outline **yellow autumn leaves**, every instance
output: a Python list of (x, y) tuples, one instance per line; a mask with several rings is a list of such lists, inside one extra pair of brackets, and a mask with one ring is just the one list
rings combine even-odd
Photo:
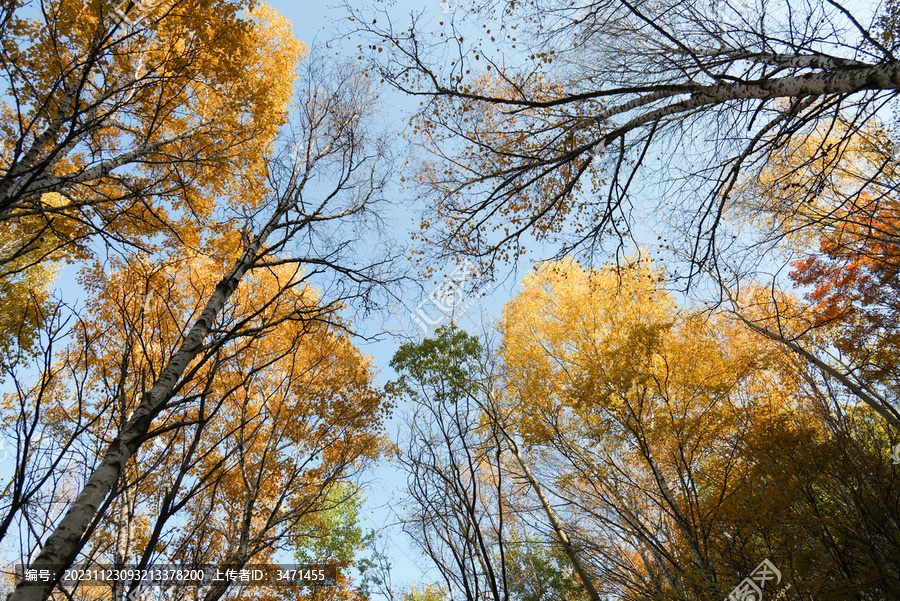
[(505, 359), (513, 402), (519, 404), (525, 432), (538, 441), (543, 430), (541, 418), (567, 407), (576, 413), (582, 435), (625, 436), (636, 418), (650, 418), (662, 437), (670, 427), (687, 427), (687, 420), (700, 418), (698, 411), (719, 405), (730, 391), (744, 384), (753, 366), (761, 366), (773, 352), (723, 318), (679, 308), (677, 300), (660, 285), (661, 274), (647, 262), (631, 262), (618, 269), (609, 266), (597, 271), (584, 269), (572, 262), (544, 264), (523, 282), (524, 291), (504, 310)]
[[(869, 514), (856, 512), (840, 491), (851, 471), (864, 464), (877, 471), (887, 470), (873, 417), (865, 408), (843, 407), (845, 423), (838, 425), (828, 406), (838, 395), (823, 390), (814, 370), (725, 311), (683, 305), (663, 287), (662, 274), (651, 262), (637, 260), (593, 270), (567, 260), (540, 264), (522, 283), (522, 291), (506, 306), (501, 327), (504, 420), (526, 446), (531, 468), (559, 501), (571, 538), (582, 541), (582, 561), (594, 569), (595, 584), (610, 593), (658, 599), (709, 598), (726, 593), (740, 578), (743, 555), (769, 557), (778, 565), (803, 565), (792, 573), (795, 589), (813, 590), (830, 563), (813, 564), (836, 543), (850, 555), (868, 552), (845, 539)], [(836, 513), (829, 519), (835, 538), (822, 537), (816, 525), (823, 507)], [(858, 428), (851, 443), (842, 428)], [(841, 455), (840, 465), (830, 467), (829, 456)], [(811, 489), (822, 490), (820, 498), (805, 497)], [(866, 572), (859, 577), (878, 580), (877, 572)], [(829, 577), (836, 592), (842, 579)], [(647, 582), (657, 582), (661, 588), (644, 589)], [(890, 494), (877, 485), (872, 495)]]

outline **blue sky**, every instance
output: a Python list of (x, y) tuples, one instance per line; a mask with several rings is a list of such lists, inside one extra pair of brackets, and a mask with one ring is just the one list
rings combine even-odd
[[(393, 509), (405, 486), (405, 476), (389, 463), (384, 462), (361, 476), (368, 499), (365, 509), (366, 528), (384, 529), (387, 550), (394, 564), (393, 583), (401, 590), (414, 583), (421, 585), (440, 580), (438, 574), (430, 569), (428, 560), (412, 549), (408, 540), (397, 527), (389, 527), (397, 521)], [(347, 18), (344, 8), (311, 3), (298, 3), (287, 0), (270, 0), (269, 4), (293, 22), (295, 36), (312, 48), (328, 44), (336, 51), (345, 50), (352, 53), (356, 45), (355, 40), (345, 37), (335, 38)], [(394, 306), (392, 317), (375, 316), (370, 323), (358, 323), (364, 331), (373, 332), (384, 329), (399, 334), (405, 329), (411, 336), (419, 336), (420, 332), (410, 315), (429, 292), (454, 270), (454, 264), (433, 265), (438, 275), (436, 280), (419, 282), (421, 288), (410, 289), (401, 299), (405, 306)], [(489, 293), (466, 298), (467, 311), (459, 320), (458, 324), (477, 332), (481, 320), (497, 319), (504, 303), (513, 296), (516, 278), (493, 284)], [(385, 335), (380, 340), (368, 343), (357, 341), (362, 350), (373, 357), (379, 372), (379, 382), (383, 384), (394, 376), (387, 363), (402, 342), (401, 337)], [(400, 19), (412, 12), (424, 12), (426, 21), (435, 23), (446, 18), (447, 5), (438, 0), (412, 3), (407, 0), (399, 0), (388, 5), (389, 11)], [(393, 223), (396, 236), (407, 239), (410, 231), (417, 223), (414, 197), (405, 197), (400, 190), (388, 221)], [(417, 103), (389, 89), (384, 89), (383, 117), (399, 131)], [(394, 419), (388, 427), (391, 437), (396, 439), (399, 423), (405, 409), (399, 406)], [(425, 310), (427, 315), (437, 320), (437, 314)], [(398, 138), (398, 151), (402, 141)]]

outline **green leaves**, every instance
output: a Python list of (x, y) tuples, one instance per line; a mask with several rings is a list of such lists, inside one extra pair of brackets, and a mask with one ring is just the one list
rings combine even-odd
[(517, 545), (510, 545), (507, 552), (508, 574), (510, 590), (518, 601), (575, 601), (584, 598), (583, 588), (575, 579), (567, 557), (563, 551), (541, 542), (523, 541)]
[(352, 565), (358, 553), (364, 548), (370, 546), (374, 536), (374, 532), (365, 533), (359, 523), (359, 513), (365, 498), (353, 484), (346, 482), (337, 482), (328, 489), (322, 503), (323, 509), (312, 516), (313, 526), (298, 535), (295, 557), (298, 564), (316, 564), (326, 562), (336, 562), (344, 566)]
[(478, 360), (482, 352), (482, 345), (477, 338), (451, 324), (438, 328), (433, 338), (427, 338), (419, 344), (407, 343), (401, 346), (390, 362), (391, 367), (400, 374), (400, 378), (388, 386), (395, 391), (417, 398), (420, 392), (429, 391), (438, 403), (455, 403), (466, 395), (474, 393), (478, 387), (475, 377), (479, 370)]

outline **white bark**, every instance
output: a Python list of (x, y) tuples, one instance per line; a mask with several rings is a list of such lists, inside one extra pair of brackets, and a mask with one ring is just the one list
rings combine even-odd
[(499, 408), (492, 391), (489, 393), (496, 424), (500, 430), (525, 477), (537, 496), (546, 515), (555, 533), (587, 593), (592, 601), (602, 601), (589, 575), (583, 566), (573, 545), (556, 513), (544, 492), (542, 487), (533, 473), (514, 439), (509, 433), (499, 414)]
[[(167, 145), (193, 136), (212, 123), (211, 119), (204, 121), (179, 133), (139, 145), (132, 149), (117, 155), (89, 168), (67, 175), (51, 175), (35, 180), (28, 179), (24, 176), (17, 176), (15, 172), (10, 172), (11, 182), (0, 190), (0, 219), (13, 218), (12, 211), (24, 201), (35, 195), (61, 191), (70, 185), (92, 181), (107, 175), (120, 166), (131, 163), (158, 150)], [(31, 166), (24, 160), (15, 166), (20, 172)]]
[[(124, 569), (128, 567), (128, 563), (134, 538), (134, 523), (135, 501), (134, 490), (130, 487), (126, 487), (122, 495), (117, 522), (116, 543), (114, 569)], [(113, 585), (112, 601), (123, 601), (125, 580), (114, 580)]]
[(82, 541), (101, 504), (122, 476), (127, 463), (137, 450), (144, 435), (149, 431), (152, 420), (162, 411), (187, 367), (203, 348), (203, 343), (218, 315), (246, 273), (254, 263), (259, 251), (282, 217), (297, 203), (287, 199), (280, 202), (274, 214), (236, 262), (228, 274), (220, 280), (199, 317), (193, 324), (179, 349), (172, 357), (119, 434), (109, 447), (100, 463), (85, 484), (58, 525), (50, 535), (40, 553), (30, 566), (34, 569), (50, 569), (53, 576), (52, 582), (35, 582), (21, 581), (7, 601), (42, 601), (47, 598), (62, 570), (73, 562), (82, 546)]
[(832, 71), (748, 82), (697, 85), (686, 90), (672, 91), (656, 91), (609, 109), (595, 118), (605, 119), (662, 99), (690, 94), (689, 98), (645, 113), (618, 127), (602, 138), (607, 144), (636, 128), (677, 115), (689, 113), (705, 106), (713, 106), (734, 100), (792, 98), (814, 96), (847, 94), (865, 90), (887, 90), (900, 89), (900, 63), (890, 63), (862, 67), (842, 67)]

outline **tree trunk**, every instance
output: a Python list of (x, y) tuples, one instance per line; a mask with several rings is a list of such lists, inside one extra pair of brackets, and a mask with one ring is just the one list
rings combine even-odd
[(48, 538), (39, 555), (29, 567), (33, 569), (50, 569), (51, 578), (49, 582), (21, 580), (7, 601), (42, 601), (47, 598), (65, 568), (71, 565), (84, 543), (84, 537), (101, 504), (120, 479), (128, 462), (138, 449), (153, 420), (165, 407), (186, 368), (203, 348), (203, 343), (219, 313), (257, 257), (259, 251), (280, 220), (296, 201), (285, 199), (279, 203), (275, 212), (256, 238), (248, 245), (229, 273), (219, 282), (199, 317), (194, 323), (179, 349), (172, 357), (119, 434), (108, 447), (102, 460), (90, 476), (62, 519)]
[[(535, 492), (548, 519), (555, 533), (578, 576), (591, 601), (602, 601), (590, 578), (582, 564), (576, 552), (555, 511), (544, 493), (542, 488), (521, 453), (517, 444), (508, 432), (499, 415), (494, 413), (497, 425), (506, 440), (512, 452), (524, 474), (526, 479)], [(492, 391), (488, 393), (493, 406), (492, 413), (499, 411)]]

